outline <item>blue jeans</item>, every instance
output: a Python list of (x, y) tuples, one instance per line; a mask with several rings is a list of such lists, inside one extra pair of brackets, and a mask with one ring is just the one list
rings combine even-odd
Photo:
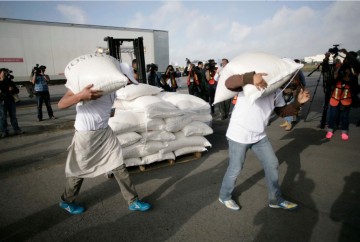
[(43, 103), (45, 103), (47, 110), (49, 118), (50, 118), (53, 116), (53, 112), (50, 101), (50, 95), (48, 91), (44, 91), (40, 92), (36, 92), (37, 106), (37, 115), (39, 120), (42, 120), (43, 118), (42, 107)]
[(8, 133), (7, 125), (8, 127), (7, 120), (7, 114), (9, 114), (10, 122), (14, 131), (19, 131), (20, 129), (18, 125), (18, 123), (16, 115), (16, 104), (14, 101), (10, 100), (6, 101), (4, 101), (3, 106), (2, 125), (2, 132), (7, 133)]
[(340, 103), (338, 106), (334, 107), (329, 105), (328, 113), (329, 117), (328, 122), (328, 127), (329, 131), (333, 132), (334, 128), (335, 130), (337, 126), (337, 119), (339, 116), (339, 120), (338, 121), (340, 122), (341, 128), (342, 131), (347, 133), (349, 129), (349, 120), (350, 106), (342, 106)]
[(268, 196), (270, 204), (278, 204), (284, 201), (281, 194), (280, 189), (278, 182), (278, 168), (279, 164), (278, 160), (270, 143), (267, 137), (266, 137), (256, 143), (252, 144), (244, 144), (236, 142), (232, 140), (228, 139), (229, 147), (229, 165), (223, 179), (222, 185), (220, 191), (220, 199), (226, 201), (231, 199), (231, 195), (234, 189), (236, 180), (241, 171), (245, 161), (246, 156), (246, 152), (251, 148), (255, 154), (260, 161), (262, 165), (265, 172), (265, 176), (268, 189)]

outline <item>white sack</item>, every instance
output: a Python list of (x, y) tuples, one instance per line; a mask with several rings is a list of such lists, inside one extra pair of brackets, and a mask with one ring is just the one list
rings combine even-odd
[(146, 156), (141, 158), (141, 163), (144, 164), (150, 164), (158, 161), (169, 160), (174, 160), (175, 158), (175, 156), (173, 152), (163, 153), (163, 154), (158, 152), (157, 153)]
[(176, 117), (166, 118), (164, 119), (165, 125), (165, 130), (171, 132), (175, 132), (179, 131), (192, 122), (191, 116), (187, 114), (184, 114), (186, 115)]
[(118, 139), (120, 143), (123, 148), (131, 145), (139, 141), (142, 137), (141, 135), (135, 132), (125, 132), (127, 133), (119, 134), (117, 135), (117, 139)]
[(180, 116), (184, 113), (175, 106), (170, 103), (166, 102), (160, 98), (156, 96), (142, 96), (129, 101), (125, 100), (118, 100), (120, 99), (115, 100), (113, 107), (117, 109), (128, 110), (139, 112), (144, 112), (148, 118), (164, 118)]
[(138, 97), (143, 96), (149, 96), (154, 95), (160, 93), (163, 89), (151, 85), (140, 83), (137, 85), (127, 85), (127, 86), (116, 91), (116, 95), (118, 99), (125, 100), (132, 100)]
[(199, 121), (205, 123), (210, 123), (212, 120), (212, 115), (210, 114), (199, 114), (193, 113), (191, 114), (190, 115), (192, 120), (195, 121)]
[(191, 136), (205, 136), (213, 133), (213, 129), (206, 124), (202, 122), (196, 121), (194, 121), (187, 125), (181, 130), (186, 137)]
[(78, 93), (90, 84), (94, 84), (93, 89), (96, 90), (101, 90), (105, 93), (109, 93), (117, 90), (125, 86), (128, 81), (127, 77), (122, 74), (120, 70), (120, 65), (119, 61), (112, 57), (107, 55), (95, 54), (89, 54), (78, 57), (73, 60), (69, 62), (65, 69), (64, 73), (67, 80), (65, 86), (69, 89), (74, 93)]
[(163, 142), (154, 141), (150, 141), (145, 144), (138, 142), (132, 145), (123, 148), (123, 158), (125, 159), (132, 158), (143, 157), (156, 153), (167, 146), (167, 144)]
[(217, 84), (214, 103), (215, 104), (233, 97), (239, 93), (228, 90), (225, 86), (225, 82), (229, 76), (255, 71), (257, 73), (266, 73), (269, 75), (264, 76), (264, 80), (268, 83), (268, 87), (262, 91), (258, 90), (255, 86), (250, 84), (243, 87), (244, 95), (249, 98), (252, 103), (261, 96), (265, 96), (274, 92), (278, 88), (292, 77), (297, 71), (304, 66), (289, 59), (283, 59), (271, 54), (260, 52), (253, 52), (240, 55), (229, 62), (223, 69), (219, 80)]
[(174, 155), (177, 157), (182, 155), (198, 152), (208, 151), (207, 150), (205, 147), (201, 146), (188, 146), (190, 147), (185, 147), (174, 151)]
[(176, 137), (176, 140), (168, 142), (166, 147), (160, 150), (161, 153), (165, 153), (177, 150), (185, 147), (194, 146), (211, 147), (211, 143), (204, 137), (200, 136), (197, 136), (185, 137), (183, 133), (181, 131), (179, 132), (174, 133)]
[(141, 133), (142, 138), (140, 140), (141, 143), (145, 143), (148, 141), (163, 141), (163, 142), (175, 140), (176, 138), (174, 134), (170, 132), (164, 130), (160, 130), (158, 131), (152, 131)]
[(210, 113), (210, 106), (208, 102), (206, 102), (202, 99), (193, 95), (173, 92), (164, 92), (156, 95), (165, 101), (170, 103), (174, 105), (181, 110), (188, 111), (188, 112), (205, 113)]
[(141, 165), (141, 159), (139, 158), (127, 158), (129, 159), (125, 159), (124, 162), (126, 166), (127, 167)]
[(127, 110), (122, 110), (116, 109), (114, 117), (110, 118), (108, 123), (116, 135), (117, 134), (124, 133), (134, 131), (138, 132), (142, 132), (156, 130), (162, 130), (165, 124), (162, 119), (150, 119), (146, 117), (145, 113), (141, 112), (135, 112)]

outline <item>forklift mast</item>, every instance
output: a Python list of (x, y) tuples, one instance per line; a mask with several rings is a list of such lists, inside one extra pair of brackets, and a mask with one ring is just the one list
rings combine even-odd
[(108, 44), (109, 55), (115, 58), (121, 62), (122, 62), (121, 57), (121, 45), (125, 42), (131, 42), (133, 43), (134, 55), (136, 59), (137, 63), (137, 67), (138, 81), (141, 83), (147, 83), (146, 77), (145, 64), (144, 50), (143, 41), (143, 37), (139, 37), (134, 39), (116, 39), (112, 37), (105, 37), (104, 39)]

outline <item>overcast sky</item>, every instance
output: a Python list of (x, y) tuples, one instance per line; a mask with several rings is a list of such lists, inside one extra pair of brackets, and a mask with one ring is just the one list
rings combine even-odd
[(345, 48), (349, 50), (360, 50), (360, 28), (358, 24), (360, 19), (360, 1), (354, 1), (110, 1), (45, 1), (39, 2), (27, 1), (23, 2), (17, 1), (8, 2), (0, 1), (0, 17), (20, 19), (97, 25), (165, 30), (169, 32), (170, 56), (170, 62), (183, 65), (186, 57), (192, 60), (196, 59), (205, 60), (212, 58), (216, 59), (225, 57), (230, 59), (244, 52), (251, 51), (264, 51), (275, 54), (281, 57), (300, 58), (324, 53), (335, 44), (340, 44), (340, 48)]

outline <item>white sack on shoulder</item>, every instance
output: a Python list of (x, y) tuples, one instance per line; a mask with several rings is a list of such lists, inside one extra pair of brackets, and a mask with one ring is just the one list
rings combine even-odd
[(140, 83), (137, 85), (127, 85), (127, 86), (116, 91), (116, 93), (117, 99), (126, 100), (132, 100), (138, 97), (143, 96), (149, 96), (154, 95), (160, 93), (164, 89), (146, 84)]
[(90, 84), (94, 84), (93, 89), (96, 90), (100, 90), (105, 93), (109, 93), (117, 90), (127, 85), (128, 80), (126, 76), (121, 73), (120, 69), (120, 65), (119, 61), (112, 57), (107, 55), (95, 54), (89, 54), (78, 57), (73, 60), (69, 62), (65, 69), (64, 73), (67, 80), (65, 86), (69, 89), (75, 94), (81, 91)]
[(230, 76), (238, 74), (243, 74), (254, 71), (257, 73), (266, 73), (269, 75), (264, 76), (264, 80), (268, 83), (268, 87), (260, 92), (254, 85), (249, 84), (244, 86), (243, 89), (244, 94), (252, 103), (261, 96), (265, 96), (270, 94), (291, 78), (297, 71), (304, 66), (289, 59), (282, 59), (272, 54), (260, 52), (253, 52), (240, 55), (229, 62), (222, 71), (217, 86), (214, 103), (215, 104), (233, 97), (239, 93), (226, 89), (225, 82)]

